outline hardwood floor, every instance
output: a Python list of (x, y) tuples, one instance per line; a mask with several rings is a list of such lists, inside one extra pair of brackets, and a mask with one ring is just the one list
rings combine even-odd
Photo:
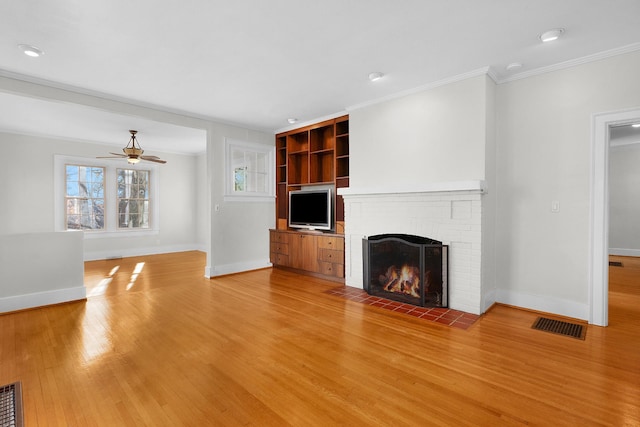
[(26, 426), (223, 426), (246, 425), (262, 426), (367, 425), (424, 426), (437, 425), (470, 426), (525, 425), (562, 426), (640, 426), (640, 264), (636, 259), (624, 260), (624, 268), (611, 268), (610, 328), (589, 327), (584, 341), (532, 330), (530, 326), (539, 314), (498, 305), (466, 331), (325, 294), (335, 283), (270, 269), (206, 280), (202, 277), (205, 261), (203, 253), (189, 252), (86, 263), (87, 301), (0, 315), (0, 384), (22, 380)]

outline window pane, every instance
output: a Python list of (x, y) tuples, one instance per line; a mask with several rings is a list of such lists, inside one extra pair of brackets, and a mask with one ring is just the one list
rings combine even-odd
[(148, 212), (149, 200), (149, 181), (150, 171), (139, 170), (117, 169), (118, 195), (118, 227), (123, 228), (149, 228), (149, 216)]
[(246, 176), (245, 169), (243, 168), (237, 168), (235, 169), (234, 180), (234, 190), (237, 191), (246, 191)]
[(72, 181), (77, 181), (78, 179), (78, 167), (74, 165), (66, 165), (66, 168), (67, 182)]
[(257, 174), (256, 175), (256, 184), (255, 191), (260, 192), (266, 192), (267, 190), (267, 175), (263, 173), (259, 173)]
[(103, 184), (94, 182), (91, 186), (92, 189), (91, 193), (91, 197), (96, 198), (102, 198), (104, 197), (104, 193)]
[(67, 229), (80, 229), (80, 225), (79, 216), (77, 215), (68, 215), (67, 218)]
[(104, 168), (78, 165), (65, 165), (66, 196), (65, 203), (66, 229), (82, 229), (91, 230), (104, 228)]
[(128, 228), (129, 218), (128, 214), (126, 214), (120, 213), (118, 217), (118, 226), (121, 228)]
[(79, 192), (78, 183), (76, 182), (67, 182), (67, 186), (66, 195), (70, 197), (79, 196)]
[(243, 167), (245, 164), (245, 154), (244, 150), (237, 149), (233, 149), (235, 150), (232, 150), (232, 157), (231, 161), (233, 166), (239, 166)]
[(267, 166), (268, 168), (267, 162), (268, 158), (266, 154), (262, 153), (257, 153), (257, 159), (256, 172), (261, 173), (267, 173)]

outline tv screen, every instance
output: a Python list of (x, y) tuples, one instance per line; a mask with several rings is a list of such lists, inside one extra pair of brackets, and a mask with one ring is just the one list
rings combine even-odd
[(332, 196), (330, 188), (320, 190), (301, 190), (289, 192), (289, 227), (311, 229), (328, 230), (332, 230)]

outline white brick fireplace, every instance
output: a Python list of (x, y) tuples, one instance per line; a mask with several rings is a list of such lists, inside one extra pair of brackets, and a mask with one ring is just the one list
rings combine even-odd
[(449, 307), (455, 309), (476, 314), (482, 314), (482, 200), (484, 189), (484, 181), (462, 181), (431, 184), (420, 189), (389, 191), (349, 188), (339, 189), (338, 194), (343, 196), (345, 211), (345, 267), (346, 285), (363, 289), (363, 272), (362, 239), (368, 236), (387, 233), (410, 234), (438, 240), (449, 246)]

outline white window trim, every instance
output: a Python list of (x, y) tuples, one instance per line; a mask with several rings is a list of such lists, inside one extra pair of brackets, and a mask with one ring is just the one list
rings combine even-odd
[[(272, 146), (225, 138), (225, 155), (224, 188), (224, 201), (257, 202), (273, 201), (275, 197), (275, 146)], [(267, 155), (267, 176), (266, 180), (267, 186), (267, 191), (258, 193), (254, 192), (236, 192), (234, 188), (234, 172), (232, 158), (232, 150), (235, 148), (261, 153)]]
[[(59, 232), (76, 231), (78, 230), (66, 230), (65, 225), (64, 204), (66, 184), (65, 165), (70, 164), (86, 166), (105, 167), (104, 199), (105, 203), (105, 228), (101, 230), (84, 230), (84, 239), (146, 236), (159, 234), (160, 211), (158, 184), (159, 184), (159, 168), (156, 164), (146, 163), (133, 166), (126, 163), (126, 159), (117, 159), (111, 160), (59, 155), (54, 155), (54, 231)], [(116, 207), (117, 197), (116, 169), (138, 169), (151, 171), (150, 184), (151, 212), (151, 223), (149, 228), (143, 229), (117, 229), (117, 211)]]

